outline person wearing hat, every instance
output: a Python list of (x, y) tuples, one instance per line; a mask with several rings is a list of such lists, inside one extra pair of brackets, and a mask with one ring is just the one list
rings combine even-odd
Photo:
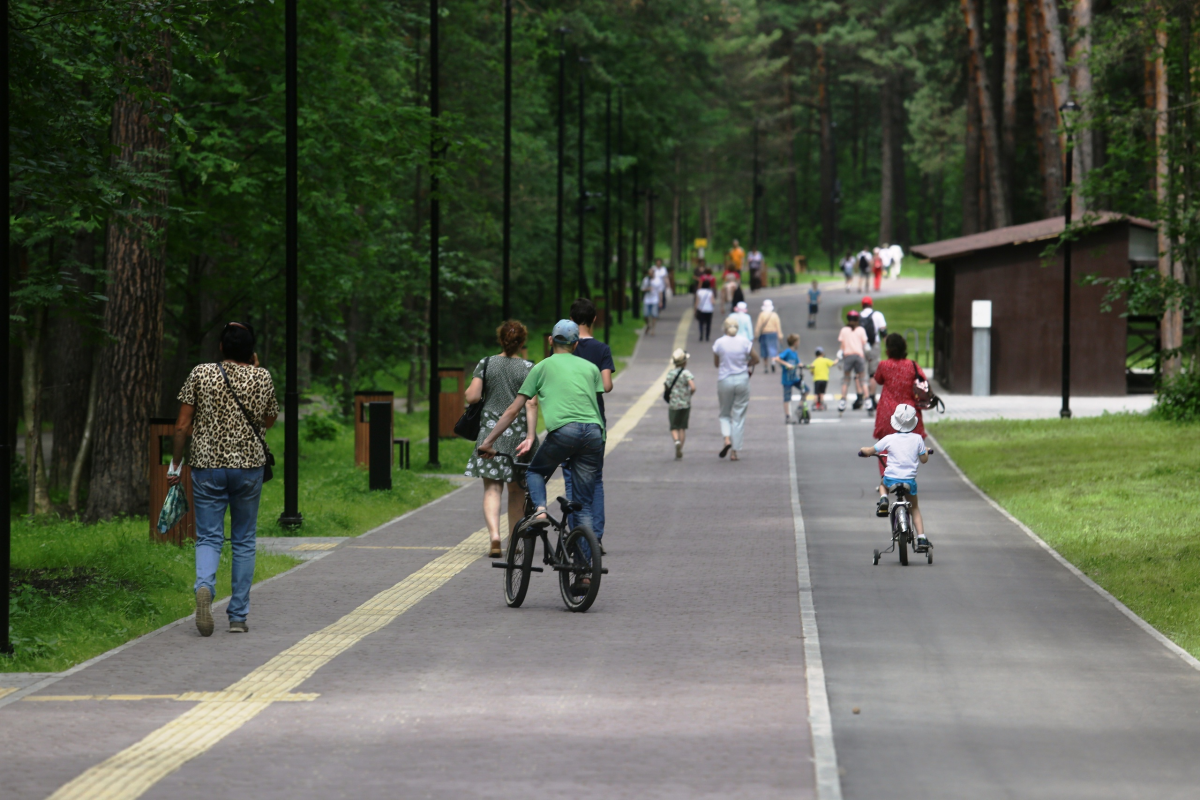
[(750, 372), (758, 362), (751, 340), (740, 335), (737, 322), (732, 316), (724, 322), (724, 335), (713, 343), (714, 363), (718, 370), (718, 394), (720, 405), (720, 424), (725, 443), (718, 456), (723, 458), (732, 451), (731, 460), (737, 461), (742, 447), (745, 420), (750, 398), (749, 383)]
[(754, 341), (754, 336), (753, 323), (748, 313), (748, 305), (743, 301), (735, 304), (733, 312), (728, 319), (734, 320), (738, 326), (738, 335), (743, 337), (752, 342)]
[(682, 458), (690, 414), (691, 398), (696, 390), (693, 374), (685, 368), (690, 355), (681, 349), (676, 349), (672, 355), (673, 368), (667, 373), (664, 384), (667, 394), (669, 427), (674, 443), (676, 460)]
[(864, 374), (866, 370), (865, 353), (868, 347), (866, 334), (860, 326), (860, 313), (851, 309), (847, 314), (847, 324), (840, 331), (838, 337), (841, 355), (843, 375), (842, 394), (838, 409), (840, 413), (845, 411), (847, 394), (851, 377), (853, 377), (856, 391), (856, 399), (852, 408), (856, 410), (863, 408), (865, 393), (865, 385)]
[(873, 302), (871, 296), (864, 296), (861, 301), (862, 309), (860, 313), (861, 327), (866, 334), (869, 347), (866, 351), (867, 374), (869, 385), (869, 393), (866, 411), (874, 412), (876, 405), (876, 397), (878, 386), (874, 379), (875, 373), (879, 367), (884, 340), (887, 335), (887, 324), (884, 315), (880, 312), (873, 309)]
[(764, 364), (769, 365), (771, 373), (775, 371), (775, 365), (774, 360), (779, 352), (779, 345), (782, 334), (782, 325), (779, 315), (775, 312), (773, 303), (769, 298), (762, 302), (761, 310), (755, 325), (755, 338), (759, 344), (759, 355)]
[(569, 463), (572, 470), (574, 499), (583, 506), (574, 516), (575, 524), (593, 531), (591, 508), (596, 477), (602, 467), (605, 437), (605, 430), (597, 398), (604, 388), (600, 370), (592, 362), (574, 355), (580, 336), (578, 324), (563, 318), (552, 330), (553, 354), (534, 366), (519, 389), (518, 394), (476, 450), (485, 459), (497, 455), (493, 445), (522, 410), (526, 410), (528, 426), (526, 437), (515, 450), (517, 456), (523, 455), (534, 446), (535, 412), (527, 404), (530, 399), (536, 397), (546, 425), (546, 435), (527, 469), (527, 487), (540, 519), (545, 519), (546, 503), (546, 483), (561, 463)]
[(919, 421), (918, 410), (909, 404), (899, 404), (890, 418), (890, 425), (895, 432), (882, 437), (874, 445), (861, 448), (858, 453), (860, 457), (884, 456), (880, 460), (884, 471), (880, 484), (880, 499), (877, 508), (877, 516), (888, 517), (887, 493), (899, 484), (905, 484), (911, 498), (913, 519), (917, 534), (916, 549), (921, 552), (930, 546), (924, 531), (923, 519), (918, 502), (917, 472), (921, 464), (927, 463), (932, 450), (926, 447), (923, 437), (915, 431)]

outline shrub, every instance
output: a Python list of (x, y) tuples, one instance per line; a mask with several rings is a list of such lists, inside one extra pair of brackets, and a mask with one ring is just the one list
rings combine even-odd
[(1161, 419), (1187, 423), (1200, 423), (1200, 370), (1194, 365), (1171, 377), (1163, 380), (1158, 393), (1157, 401), (1152, 412), (1152, 416)]
[(309, 441), (323, 440), (328, 441), (336, 438), (340, 430), (340, 425), (328, 415), (321, 414), (308, 416), (304, 422), (304, 438)]

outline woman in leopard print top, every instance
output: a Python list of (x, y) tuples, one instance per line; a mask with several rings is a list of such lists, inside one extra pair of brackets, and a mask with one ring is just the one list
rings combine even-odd
[(267, 455), (262, 437), (278, 416), (279, 410), (270, 373), (258, 366), (253, 329), (243, 323), (229, 323), (222, 333), (220, 343), (222, 361), (198, 365), (192, 370), (178, 396), (181, 406), (175, 432), (173, 454), (182, 453), (189, 436), (192, 444), (186, 461), (190, 463), (196, 524), (196, 625), (202, 636), (210, 636), (214, 627), (210, 603), (214, 600), (216, 571), (224, 541), (225, 509), (230, 511), (232, 563), (232, 596), (227, 610), (231, 632), (246, 632), (250, 588), (254, 573), (257, 516)]

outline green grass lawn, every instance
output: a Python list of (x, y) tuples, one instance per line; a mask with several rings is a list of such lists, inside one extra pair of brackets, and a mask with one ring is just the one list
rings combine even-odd
[[(922, 367), (932, 368), (931, 353), (927, 355), (926, 340), (927, 332), (933, 329), (933, 293), (923, 294), (903, 295), (880, 299), (873, 306), (885, 316), (889, 333), (898, 333), (906, 336), (909, 346), (909, 356), (915, 358)], [(914, 352), (915, 344), (912, 329), (917, 330), (920, 341), (920, 354)], [(843, 307), (843, 317), (849, 309), (859, 310), (860, 304), (854, 303)]]
[(1191, 654), (1200, 656), (1200, 510), (1194, 496), (1200, 481), (1200, 427), (1153, 420), (1139, 415), (1111, 415), (1071, 420), (941, 422), (930, 429), (971, 480), (1091, 578)]
[[(0, 658), (0, 672), (60, 671), (193, 612), (194, 548), (151, 543), (146, 518), (127, 518), (91, 525), (71, 521), (14, 517), (12, 525), (12, 571), (9, 578), (11, 623), (10, 630), (15, 652), (12, 658)], [(259, 554), (256, 560), (255, 582), (266, 579), (300, 563), (288, 556)], [(229, 550), (224, 551), (216, 587), (218, 597), (229, 596)]]

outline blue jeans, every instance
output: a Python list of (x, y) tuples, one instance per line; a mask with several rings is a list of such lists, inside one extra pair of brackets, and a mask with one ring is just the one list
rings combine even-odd
[(249, 597), (255, 566), (257, 516), (262, 488), (263, 468), (251, 469), (192, 469), (192, 481), (196, 528), (196, 543), (195, 547), (196, 577), (194, 591), (207, 586), (215, 598), (215, 578), (224, 541), (224, 523), (226, 508), (231, 512), (232, 596), (227, 609), (229, 621), (245, 621), (248, 613)]
[(604, 429), (597, 423), (569, 423), (548, 433), (533, 458), (526, 475), (529, 494), (536, 507), (547, 507), (546, 483), (560, 464), (568, 464), (572, 474), (572, 499), (581, 503), (584, 507), (573, 516), (575, 525), (594, 531), (592, 515), (596, 482), (603, 466), (604, 442)]
[[(603, 454), (600, 467), (596, 472), (595, 477), (592, 501), (590, 505), (593, 532), (598, 541), (603, 538), (605, 522), (604, 488), (603, 483)], [(563, 464), (563, 474), (567, 499), (575, 500), (574, 480), (571, 469)], [(578, 515), (572, 515), (571, 523), (572, 527), (579, 524)]]

